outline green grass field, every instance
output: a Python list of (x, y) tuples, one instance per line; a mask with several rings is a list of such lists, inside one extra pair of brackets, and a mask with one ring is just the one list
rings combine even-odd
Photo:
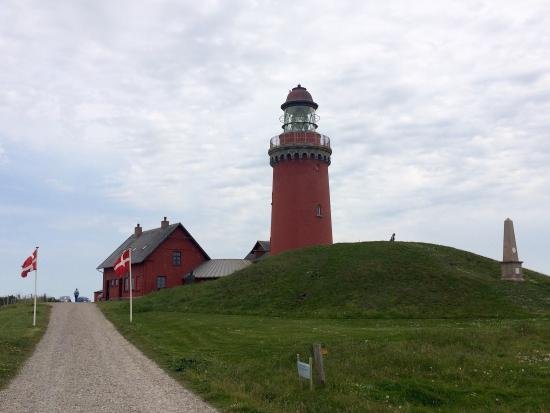
[[(282, 254), (250, 267), (226, 279), (162, 291), (134, 301), (134, 324), (128, 325), (128, 302), (101, 303), (101, 308), (118, 329), (146, 354), (175, 377), (210, 402), (227, 412), (317, 412), (456, 411), (535, 412), (550, 411), (550, 295), (550, 282), (546, 276), (526, 271), (526, 283), (515, 283), (499, 281), (499, 266), (495, 261), (451, 248), (419, 243), (360, 243), (318, 247)], [(311, 343), (322, 342), (329, 352), (325, 360), (328, 386), (311, 391), (297, 377), (295, 361), (297, 352), (307, 359)]]
[(26, 359), (31, 355), (34, 348), (42, 336), (47, 326), (50, 309), (49, 305), (39, 304), (37, 307), (37, 327), (32, 327), (33, 311), (33, 306), (30, 302), (0, 307), (0, 389), (4, 388), (12, 377), (14, 377)]

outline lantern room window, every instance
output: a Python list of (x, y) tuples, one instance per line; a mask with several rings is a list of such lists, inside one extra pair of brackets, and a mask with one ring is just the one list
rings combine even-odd
[(312, 107), (304, 105), (296, 105), (288, 107), (284, 110), (283, 120), (283, 130), (286, 132), (301, 132), (314, 131), (318, 128), (316, 122), (318, 117), (315, 113), (315, 109)]

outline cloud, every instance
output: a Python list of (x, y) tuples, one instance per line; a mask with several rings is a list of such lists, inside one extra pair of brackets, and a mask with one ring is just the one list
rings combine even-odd
[[(463, 2), (285, 2), (251, 1), (143, 2), (136, 8), (132, 2), (59, 2), (53, 5), (7, 1), (0, 17), (0, 160), (3, 182), (1, 199), (8, 205), (26, 205), (30, 186), (43, 184), (39, 191), (50, 229), (75, 224), (90, 237), (113, 246), (140, 221), (145, 227), (156, 226), (163, 215), (184, 223), (212, 256), (242, 256), (256, 238), (269, 238), (271, 174), (267, 153), (269, 139), (280, 132), (280, 106), (290, 88), (301, 82), (319, 103), (320, 131), (330, 136), (334, 153), (330, 170), (335, 240), (384, 239), (394, 231), (401, 238), (447, 243), (497, 258), (500, 252), (501, 222), (507, 215), (515, 219), (520, 247), (550, 237), (550, 227), (544, 212), (550, 206), (550, 147), (547, 114), (550, 110), (550, 52), (542, 40), (550, 37), (550, 5), (544, 1), (510, 2), (467, 1)], [(527, 263), (550, 273), (550, 262), (538, 248), (520, 249)]]
[(71, 192), (75, 189), (74, 188), (61, 180), (56, 178), (48, 178), (45, 180), (45, 184), (52, 189), (59, 192)]
[(7, 161), (8, 160), (6, 152), (0, 143), (0, 165), (5, 164)]

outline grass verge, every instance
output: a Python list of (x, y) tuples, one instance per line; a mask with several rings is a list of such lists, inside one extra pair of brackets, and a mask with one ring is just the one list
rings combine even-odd
[(6, 387), (9, 381), (15, 376), (22, 365), (32, 353), (36, 345), (40, 340), (47, 327), (51, 307), (40, 303), (37, 307), (37, 327), (32, 327), (33, 311), (33, 307), (32, 303), (18, 303), (18, 304), (0, 307), (0, 389)]

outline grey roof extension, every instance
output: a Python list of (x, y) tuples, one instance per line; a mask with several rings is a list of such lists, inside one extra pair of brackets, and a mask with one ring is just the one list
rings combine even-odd
[(250, 261), (243, 259), (212, 259), (207, 261), (206, 261), (193, 270), (193, 274), (196, 279), (213, 279), (227, 276), (252, 264)]
[[(262, 241), (258, 240), (254, 245), (252, 250), (246, 255), (245, 259), (248, 260), (254, 261), (267, 258), (269, 256), (270, 248), (270, 241)], [(261, 251), (265, 252), (260, 258), (256, 258), (255, 253), (257, 251)]]
[(134, 233), (129, 237), (107, 258), (96, 268), (99, 269), (113, 267), (116, 261), (125, 249), (132, 248), (132, 263), (137, 264), (143, 262), (163, 241), (179, 227), (181, 227), (186, 235), (198, 248), (203, 254), (207, 260), (211, 258), (207, 254), (181, 223), (176, 223), (163, 228), (156, 228), (151, 230), (143, 231), (141, 235), (137, 239)]

